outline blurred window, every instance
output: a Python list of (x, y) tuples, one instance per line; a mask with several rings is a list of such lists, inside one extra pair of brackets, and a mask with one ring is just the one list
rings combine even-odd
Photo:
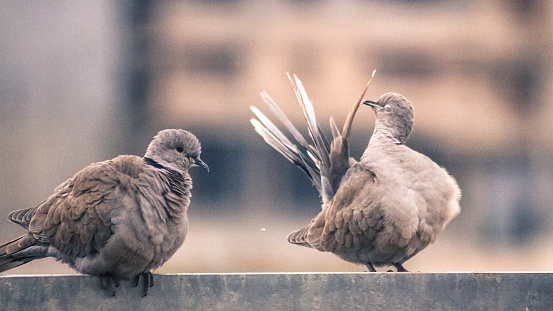
[(220, 76), (229, 77), (235, 76), (237, 73), (237, 62), (239, 58), (239, 54), (234, 46), (230, 44), (220, 43), (215, 44), (205, 45), (192, 45), (184, 47), (181, 55), (180, 56), (186, 70), (195, 73), (203, 73)]

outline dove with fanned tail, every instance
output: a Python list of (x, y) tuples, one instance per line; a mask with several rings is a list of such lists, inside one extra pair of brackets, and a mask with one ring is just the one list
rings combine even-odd
[[(330, 122), (332, 141), (328, 141), (320, 129), (316, 119), (313, 107), (300, 80), (296, 76), (290, 77), (306, 121), (310, 140), (306, 140), (267, 93), (262, 93), (262, 98), (276, 117), (297, 142), (293, 142), (257, 108), (251, 107), (258, 119), (251, 120), (255, 129), (267, 143), (306, 173), (319, 192), (322, 199), (322, 211), (305, 227), (292, 233), (287, 237), (290, 243), (332, 253), (349, 262), (365, 265), (372, 273), (376, 267), (392, 265), (399, 271), (407, 271), (403, 266), (404, 262), (428, 246), (445, 227), (460, 211), (459, 203), (461, 192), (454, 178), (443, 168), (424, 155), (409, 148), (405, 144), (411, 132), (414, 120), (413, 107), (404, 96), (394, 93), (383, 94), (377, 101), (361, 102), (367, 88), (351, 108), (341, 133), (331, 117)], [(349, 134), (354, 117), (361, 103), (372, 107), (376, 117), (375, 129), (364, 152), (359, 161), (351, 158), (349, 151)]]

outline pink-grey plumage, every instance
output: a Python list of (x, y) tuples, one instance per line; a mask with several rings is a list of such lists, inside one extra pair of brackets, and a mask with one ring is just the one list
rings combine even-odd
[(52, 195), (35, 207), (16, 211), (9, 214), (9, 220), (27, 229), (27, 233), (14, 240), (0, 246), (0, 272), (19, 266), (35, 259), (53, 257), (69, 265), (79, 272), (100, 277), (105, 288), (113, 295), (120, 280), (144, 280), (144, 296), (153, 283), (152, 271), (167, 261), (184, 242), (188, 228), (187, 210), (190, 203), (192, 181), (187, 171), (193, 166), (200, 166), (208, 170), (207, 165), (200, 159), (201, 145), (194, 135), (184, 130), (163, 130), (156, 135), (149, 145), (144, 157), (122, 155), (110, 160), (91, 164), (57, 187)]
[(294, 137), (299, 145), (293, 143), (262, 113), (257, 108), (251, 107), (259, 120), (252, 119), (252, 124), (265, 141), (304, 171), (320, 192), (322, 199), (322, 211), (305, 227), (290, 234), (287, 239), (291, 243), (333, 253), (349, 262), (366, 265), (369, 271), (375, 272), (375, 266), (394, 265), (398, 271), (405, 271), (403, 263), (429, 245), (451, 220), (459, 214), (460, 189), (452, 176), (426, 156), (411, 149), (405, 145), (412, 128), (414, 115), (411, 103), (403, 96), (393, 93), (386, 93), (377, 102), (367, 101), (363, 103), (372, 107), (376, 116), (375, 130), (359, 162), (349, 157), (349, 128), (361, 99), (355, 103), (348, 116), (344, 129), (341, 133), (331, 118), (333, 140), (329, 143), (318, 127), (312, 105), (300, 81), (294, 76), (292, 81), (307, 122), (312, 145), (307, 142), (267, 94), (263, 92), (262, 97), (275, 115)]

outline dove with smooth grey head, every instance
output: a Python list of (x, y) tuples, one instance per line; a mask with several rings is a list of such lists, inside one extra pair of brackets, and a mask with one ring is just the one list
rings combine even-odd
[(407, 271), (402, 264), (432, 243), (445, 227), (460, 211), (459, 203), (461, 192), (454, 178), (443, 168), (424, 155), (409, 148), (405, 144), (411, 132), (414, 118), (412, 105), (404, 96), (393, 93), (384, 94), (377, 102), (367, 101), (362, 103), (373, 108), (376, 118), (374, 131), (360, 160), (357, 161), (349, 156), (349, 134), (352, 122), (363, 96), (356, 102), (348, 115), (342, 133), (331, 118), (330, 123), (333, 139), (329, 143), (319, 128), (312, 105), (300, 81), (294, 76), (292, 82), (306, 120), (312, 143), (308, 142), (292, 124), (276, 104), (265, 92), (262, 97), (274, 114), (296, 140), (297, 144), (288, 139), (259, 109), (251, 107), (258, 119), (252, 119), (252, 124), (265, 141), (306, 173), (318, 190), (322, 199), (322, 210), (307, 226), (291, 233), (287, 239), (291, 243), (332, 253), (349, 262), (365, 265), (371, 272), (376, 272), (375, 267), (394, 265), (399, 272)]

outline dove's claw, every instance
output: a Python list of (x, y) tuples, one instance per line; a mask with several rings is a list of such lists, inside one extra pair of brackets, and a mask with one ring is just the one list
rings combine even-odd
[(119, 281), (112, 277), (108, 276), (104, 276), (100, 277), (102, 288), (111, 296), (115, 296), (116, 292), (116, 287), (120, 286), (119, 285)]
[(397, 263), (392, 265), (395, 267), (396, 267), (398, 273), (399, 272), (409, 272), (409, 271), (405, 269), (402, 265), (403, 264)]

